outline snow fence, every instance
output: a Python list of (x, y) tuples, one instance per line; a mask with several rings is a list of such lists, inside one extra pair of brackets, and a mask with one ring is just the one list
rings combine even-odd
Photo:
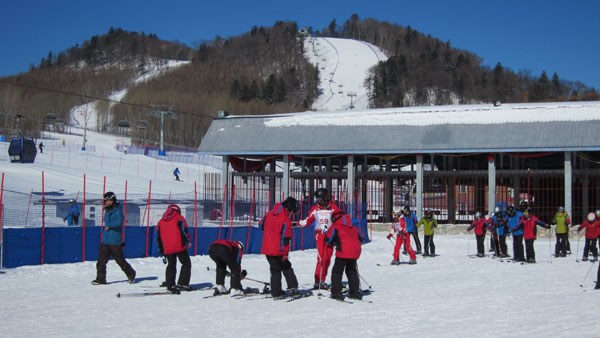
[[(5, 228), (2, 249), (2, 268), (12, 268), (27, 265), (34, 265), (58, 263), (69, 263), (97, 260), (98, 251), (100, 244), (101, 227), (97, 226), (89, 227), (56, 227), (36, 228)], [(192, 255), (207, 255), (209, 244), (218, 239), (239, 240), (246, 244), (246, 253), (260, 254), (263, 235), (260, 229), (253, 227), (224, 227), (220, 228), (210, 227), (190, 227), (189, 231), (193, 246), (187, 250)], [(156, 240), (155, 227), (131, 226), (125, 228), (124, 239), (124, 254), (126, 258), (159, 257), (158, 246)], [(293, 228), (291, 251), (315, 248), (314, 227)], [(370, 242), (367, 221), (363, 220), (353, 220), (353, 225), (358, 226), (366, 240), (363, 244)]]

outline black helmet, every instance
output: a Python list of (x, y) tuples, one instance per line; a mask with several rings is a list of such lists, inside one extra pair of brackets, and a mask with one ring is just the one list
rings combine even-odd
[(117, 200), (116, 196), (113, 192), (109, 191), (104, 194), (103, 198), (106, 202), (106, 200), (112, 200), (114, 204), (115, 202), (116, 204)]
[(297, 213), (299, 210), (299, 208), (298, 203), (296, 199), (292, 197), (288, 197), (285, 201), (282, 202), (282, 206), (284, 206), (289, 212), (293, 213)]
[(514, 216), (515, 214), (515, 210), (514, 205), (513, 207), (512, 205), (507, 208), (507, 214), (510, 216)]
[(425, 213), (425, 217), (427, 218), (431, 218), (433, 215), (433, 211), (431, 210), (426, 210)]
[(410, 211), (410, 207), (409, 205), (405, 205), (403, 209), (403, 212), (408, 212)]
[(315, 197), (317, 202), (322, 201), (329, 201), (330, 199), (328, 190), (324, 188), (318, 188), (315, 193)]

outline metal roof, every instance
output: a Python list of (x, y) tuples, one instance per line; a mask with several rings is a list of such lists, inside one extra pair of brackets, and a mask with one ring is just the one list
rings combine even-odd
[[(600, 151), (600, 102), (586, 103), (534, 104), (503, 105), (502, 109), (497, 110), (489, 109), (493, 105), (425, 107), (368, 110), (361, 112), (314, 112), (258, 116), (236, 116), (214, 120), (198, 148), (199, 153), (222, 155), (268, 155), (287, 154), (296, 155), (319, 154), (386, 154), (443, 153), (520, 152), (561, 151)], [(491, 123), (481, 123), (473, 114), (492, 114)], [(444, 118), (448, 116), (468, 116), (470, 121), (453, 118), (448, 123)], [(414, 120), (410, 123), (397, 121), (407, 121), (407, 116)]]

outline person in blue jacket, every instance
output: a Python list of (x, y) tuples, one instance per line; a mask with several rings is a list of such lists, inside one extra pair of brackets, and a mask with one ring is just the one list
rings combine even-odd
[(106, 265), (111, 256), (124, 272), (130, 284), (135, 282), (136, 272), (126, 260), (123, 255), (123, 230), (124, 218), (122, 206), (117, 200), (116, 195), (112, 192), (108, 192), (104, 194), (105, 211), (104, 218), (104, 229), (102, 235), (102, 239), (98, 254), (98, 258), (96, 266), (97, 270), (96, 280), (91, 281), (93, 285), (107, 284), (106, 279)]
[(496, 244), (494, 248), (498, 257), (509, 257), (507, 250), (506, 240), (507, 230), (507, 217), (505, 213), (501, 211), (500, 207), (495, 207), (493, 217), (492, 215), (490, 226), (493, 230), (493, 237)]
[(412, 234), (415, 244), (416, 251), (414, 252), (417, 254), (422, 254), (422, 248), (418, 233), (418, 228), (416, 225), (418, 222), (416, 215), (413, 211), (411, 211), (409, 206), (407, 205), (403, 208), (404, 220), (405, 218), (407, 232)]
[(174, 172), (173, 170), (173, 174), (175, 177), (176, 181), (180, 181), (179, 174), (180, 176), (180, 172), (178, 168), (175, 168)]
[(512, 234), (513, 238), (513, 260), (519, 262), (524, 262), (525, 260), (523, 242), (523, 238), (524, 232), (523, 227), (520, 227), (522, 220), (524, 216), (522, 212), (519, 211), (512, 205), (507, 208), (507, 223), (508, 231)]
[(74, 199), (70, 199), (69, 202), (69, 207), (67, 212), (67, 216), (62, 220), (64, 221), (68, 221), (68, 226), (78, 225), (78, 221), (80, 214), (77, 204), (76, 204)]

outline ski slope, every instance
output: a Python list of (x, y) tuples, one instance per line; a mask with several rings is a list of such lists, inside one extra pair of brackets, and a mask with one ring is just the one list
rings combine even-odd
[(320, 73), (320, 82), (319, 89), (321, 93), (313, 105), (313, 109), (320, 111), (333, 111), (355, 109), (366, 109), (368, 105), (367, 89), (364, 84), (368, 74), (368, 70), (379, 62), (387, 59), (384, 53), (377, 47), (368, 43), (356, 40), (348, 39), (307, 37), (304, 42), (306, 55), (310, 62), (317, 67)]

